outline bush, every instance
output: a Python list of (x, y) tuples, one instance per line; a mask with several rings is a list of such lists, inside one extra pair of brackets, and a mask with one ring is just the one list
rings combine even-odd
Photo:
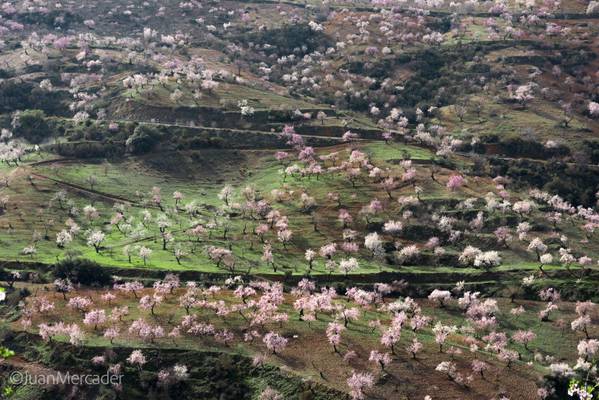
[(450, 31), (451, 27), (451, 17), (447, 16), (440, 18), (434, 18), (427, 22), (426, 25), (429, 28), (433, 30), (438, 31), (442, 33), (446, 33)]
[(111, 276), (105, 269), (95, 262), (87, 259), (66, 259), (54, 265), (54, 274), (56, 278), (64, 279), (68, 278), (71, 282), (89, 286), (106, 286), (110, 284), (112, 280)]
[(583, 148), (587, 150), (586, 151), (588, 154), (591, 163), (595, 164), (599, 164), (599, 140), (584, 140), (583, 143)]
[(599, 188), (599, 174), (597, 174), (596, 167), (583, 165), (571, 166), (561, 162), (554, 162), (546, 163), (524, 159), (518, 160), (504, 160), (496, 158), (489, 158), (492, 165), (492, 174), (507, 176), (512, 179), (518, 188), (528, 188), (532, 186), (561, 196), (566, 200), (574, 204), (578, 204), (591, 208), (595, 203), (595, 194)]
[(159, 143), (161, 134), (156, 128), (146, 125), (138, 125), (134, 130), (132, 135), (126, 140), (127, 151), (133, 154), (144, 154), (149, 152)]
[(301, 54), (308, 54), (320, 48), (330, 47), (332, 43), (324, 33), (320, 32), (316, 32), (309, 27), (308, 24), (289, 24), (276, 29), (272, 29), (251, 34), (246, 34), (238, 38), (243, 43), (252, 42), (259, 45), (263, 45), (267, 44), (272, 46), (265, 52), (270, 53), (276, 52), (280, 55), (284, 55), (296, 53), (299, 48)]
[[(30, 82), (25, 82), (7, 81), (0, 84), (0, 112), (6, 113), (18, 110), (36, 109), (43, 110), (46, 114), (53, 115), (64, 115), (68, 110), (64, 103), (65, 97), (64, 93), (56, 91), (46, 91), (41, 89), (36, 85)], [(0, 79), (3, 79), (1, 72)]]
[(124, 151), (122, 144), (114, 143), (108, 141), (104, 143), (102, 142), (66, 143), (58, 143), (49, 147), (50, 150), (59, 154), (64, 157), (87, 158), (109, 158), (121, 156)]
[(84, 22), (81, 16), (68, 11), (57, 10), (53, 10), (48, 12), (39, 12), (17, 13), (17, 20), (22, 23), (29, 25), (43, 25), (50, 29), (59, 26), (63, 29), (68, 29), (73, 24)]
[(516, 157), (528, 157), (533, 158), (542, 157), (545, 149), (542, 143), (536, 142), (538, 141), (524, 139), (520, 137), (509, 137), (501, 141), (501, 147), (503, 153), (509, 156)]
[(46, 114), (41, 110), (26, 110), (18, 114), (18, 124), (15, 130), (15, 135), (23, 138), (32, 143), (39, 143), (50, 136), (51, 130), (46, 121)]

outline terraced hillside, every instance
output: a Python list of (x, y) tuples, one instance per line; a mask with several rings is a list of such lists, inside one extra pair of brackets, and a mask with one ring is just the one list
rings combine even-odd
[[(595, 234), (599, 226), (599, 3), (593, 1), (286, 1), (73, 0), (60, 2), (10, 0), (0, 5), (0, 231), (1, 397), (16, 399), (139, 399), (428, 399), (593, 399), (597, 397), (599, 242)], [(42, 384), (15, 380), (15, 375), (58, 377), (68, 373), (120, 377), (110, 384)]]

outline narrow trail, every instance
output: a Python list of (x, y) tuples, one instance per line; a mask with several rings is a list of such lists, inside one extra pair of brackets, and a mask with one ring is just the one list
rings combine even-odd
[[(356, 5), (350, 4), (334, 4), (329, 6), (333, 9), (347, 9), (355, 11), (368, 12), (376, 12), (381, 9), (389, 10), (392, 7), (383, 5), (373, 6), (366, 2), (363, 4)], [(559, 14), (545, 16), (544, 18), (549, 20), (572, 19), (599, 19), (599, 13), (589, 14), (573, 11), (575, 12), (563, 12)], [(279, 0), (246, 0), (247, 3), (262, 4), (269, 4), (284, 5), (304, 9), (311, 7), (314, 7), (309, 4), (291, 1)], [(465, 15), (486, 18), (496, 16), (496, 14), (483, 11), (473, 11)], [(438, 10), (430, 11), (430, 15), (437, 16), (448, 16), (452, 15), (452, 11)], [(518, 17), (525, 15), (525, 13), (512, 10), (509, 12)], [(413, 12), (409, 9), (402, 9), (401, 12), (404, 13)]]
[(65, 186), (87, 194), (93, 196), (101, 197), (110, 201), (115, 202), (123, 202), (131, 204), (129, 205), (139, 206), (138, 202), (123, 197), (102, 192), (95, 190), (90, 189), (71, 183), (57, 179), (46, 176), (35, 172), (30, 172), (30, 175), (37, 178), (51, 181), (63, 186)]
[(56, 159), (52, 159), (37, 161), (26, 164), (24, 165), (32, 167), (44, 165), (49, 165), (60, 162), (61, 163), (67, 163), (71, 162), (76, 163), (81, 161), (75, 158), (54, 158)]
[[(107, 122), (123, 123), (135, 123), (142, 125), (171, 128), (178, 128), (196, 130), (202, 130), (216, 132), (227, 132), (239, 134), (245, 134), (243, 133), (270, 136), (278, 136), (279, 134), (275, 132), (246, 129), (224, 128), (218, 128), (198, 125), (196, 126), (192, 126), (181, 124), (158, 122), (143, 121), (122, 119), (108, 119)], [(341, 137), (337, 136), (302, 134), (301, 137), (323, 140), (336, 141), (342, 143), (343, 141)], [(73, 118), (63, 118), (64, 120), (73, 121)], [(370, 140), (378, 140), (382, 141), (384, 139), (367, 139)], [(233, 149), (235, 147), (228, 147), (229, 149)], [(50, 145), (45, 145), (41, 147), (49, 146)]]
[[(528, 161), (532, 163), (536, 163), (543, 164), (552, 163), (552, 160), (535, 158), (525, 157), (513, 157), (503, 156), (496, 154), (476, 154), (461, 152), (456, 152), (455, 154), (462, 156), (466, 158), (471, 159), (476, 156), (480, 155), (487, 158), (493, 158), (501, 160), (513, 162), (524, 161)], [(599, 164), (587, 163), (579, 164), (572, 162), (563, 162), (564, 165), (571, 166), (582, 166), (588, 168), (599, 168)]]

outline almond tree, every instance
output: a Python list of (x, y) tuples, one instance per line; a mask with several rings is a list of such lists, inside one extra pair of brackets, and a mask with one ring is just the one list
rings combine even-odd
[(149, 248), (144, 246), (140, 246), (139, 251), (139, 255), (142, 259), (145, 267), (147, 265), (147, 261), (151, 255), (152, 254), (152, 250)]
[(94, 330), (97, 330), (98, 325), (106, 322), (106, 315), (104, 310), (100, 309), (95, 309), (85, 314), (83, 321), (84, 325), (92, 325), (94, 326)]
[(367, 373), (359, 373), (353, 372), (350, 378), (347, 379), (347, 384), (350, 389), (350, 395), (353, 400), (364, 400), (366, 397), (364, 390), (371, 388), (374, 384), (374, 378), (371, 374)]
[(337, 347), (341, 341), (341, 332), (346, 329), (344, 326), (336, 322), (330, 322), (327, 327), (326, 331), (326, 335), (329, 342), (333, 347), (335, 353), (339, 352)]
[(146, 358), (143, 354), (141, 350), (134, 350), (127, 359), (127, 362), (132, 365), (137, 365), (140, 370), (141, 370), (142, 366), (147, 362)]
[(276, 354), (282, 351), (287, 346), (288, 340), (282, 336), (278, 334), (271, 331), (264, 335), (263, 341), (266, 346), (268, 350), (272, 351), (273, 354)]
[(87, 243), (89, 246), (93, 246), (97, 254), (101, 253), (100, 252), (100, 249), (104, 240), (105, 240), (105, 234), (102, 232), (98, 230), (94, 230), (88, 235), (87, 239)]
[(71, 282), (68, 278), (65, 279), (56, 279), (54, 282), (55, 289), (58, 293), (62, 293), (63, 297), (63, 298), (66, 302), (67, 299), (66, 294), (71, 291), (75, 289)]
[(139, 307), (142, 309), (148, 309), (150, 310), (152, 315), (155, 315), (154, 311), (155, 307), (163, 301), (163, 297), (156, 294), (152, 294), (154, 295), (146, 295), (141, 298), (139, 302)]

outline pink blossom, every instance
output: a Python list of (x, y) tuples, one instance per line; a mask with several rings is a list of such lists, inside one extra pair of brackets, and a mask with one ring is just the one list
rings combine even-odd
[(451, 175), (449, 179), (446, 185), (446, 186), (449, 190), (454, 191), (458, 189), (464, 185), (465, 184), (465, 180), (463, 176), (459, 175)]

